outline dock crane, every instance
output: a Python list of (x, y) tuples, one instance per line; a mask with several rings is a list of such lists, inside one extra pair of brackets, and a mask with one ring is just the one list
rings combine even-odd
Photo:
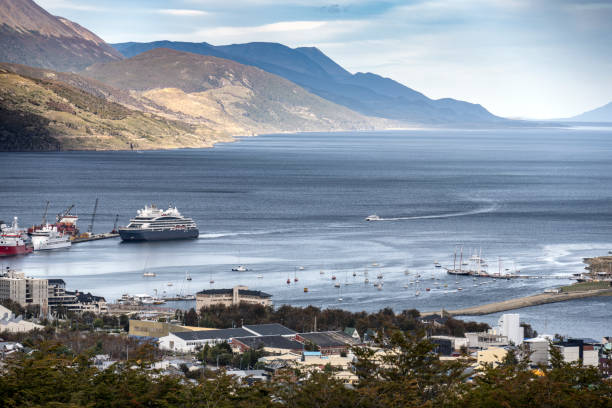
[(119, 213), (118, 215), (117, 213), (115, 219), (113, 229), (111, 232), (112, 234), (116, 234), (118, 233), (117, 226), (119, 217)]
[(96, 214), (98, 205), (99, 198), (96, 198), (94, 207), (92, 215), (91, 222), (88, 228), (88, 232), (91, 236), (93, 233), (93, 228)]
[(58, 214), (56, 219), (57, 219), (58, 222), (63, 218), (68, 215), (69, 215), (71, 210), (73, 209), (75, 205), (73, 203), (69, 208), (62, 213)]
[(47, 199), (46, 204), (42, 219), (42, 224), (44, 227), (47, 223), (47, 216), (49, 204), (50, 203)]

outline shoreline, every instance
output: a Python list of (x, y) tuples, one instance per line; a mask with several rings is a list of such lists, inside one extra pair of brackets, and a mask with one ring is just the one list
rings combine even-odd
[[(533, 295), (480, 305), (460, 309), (443, 311), (445, 315), (454, 316), (474, 316), (485, 315), (518, 309), (545, 304), (599, 296), (612, 296), (612, 287), (609, 288), (581, 291), (554, 293), (541, 293)], [(440, 311), (430, 311), (426, 312), (421, 312), (421, 316), (427, 316), (440, 313)]]

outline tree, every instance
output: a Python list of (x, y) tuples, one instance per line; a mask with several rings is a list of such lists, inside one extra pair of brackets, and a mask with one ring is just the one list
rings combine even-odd
[(184, 324), (187, 326), (197, 326), (198, 324), (198, 317), (196, 312), (194, 308), (190, 308), (188, 312), (185, 314), (184, 319)]

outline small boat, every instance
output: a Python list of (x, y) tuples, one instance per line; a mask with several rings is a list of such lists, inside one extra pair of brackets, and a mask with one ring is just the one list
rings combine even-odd
[(339, 284), (338, 282), (334, 284), (334, 287), (339, 288), (341, 287), (340, 282)]
[(380, 266), (379, 265), (378, 263), (372, 263), (371, 266), (376, 267)]
[(380, 283), (379, 282), (376, 286), (376, 287), (378, 290), (382, 290), (382, 284)]
[(336, 280), (336, 276), (334, 274), (331, 278), (332, 280)]
[(173, 283), (172, 282), (168, 282), (167, 285), (168, 286), (173, 286)]
[(239, 266), (232, 268), (232, 271), (239, 272), (244, 272), (248, 271), (248, 269), (247, 267), (243, 265), (239, 265)]
[(340, 296), (338, 299), (339, 302), (342, 302), (343, 300), (342, 296), (341, 298)]
[(320, 270), (320, 275), (324, 275), (326, 273), (322, 270)]
[(308, 293), (308, 288), (306, 287), (303, 289), (304, 293)]
[(143, 277), (154, 277), (157, 275), (153, 272), (144, 272), (143, 275)]
[(404, 284), (403, 286), (404, 288), (408, 288), (411, 286), (408, 284)]
[(364, 283), (367, 284), (369, 283), (369, 279), (367, 277), (364, 279)]
[(464, 289), (460, 287), (457, 288), (458, 291), (462, 291)]
[(296, 269), (300, 270), (304, 270), (305, 268), (302, 266), (300, 266)]
[(383, 279), (383, 275), (382, 274), (378, 274), (377, 277), (377, 279)]
[(262, 279), (263, 277), (263, 275), (262, 274), (258, 274), (256, 277), (259, 279)]
[(426, 288), (426, 290), (428, 293), (431, 289), (430, 288)]
[(366, 221), (378, 221), (382, 218), (375, 214), (373, 214), (365, 218)]
[(286, 282), (289, 286), (291, 284), (291, 280), (288, 278), (286, 281)]
[(192, 280), (192, 276), (191, 278), (190, 274), (187, 273), (186, 278), (187, 281), (191, 281)]
[(352, 276), (355, 277), (356, 277), (356, 273), (357, 272), (353, 271)]
[(420, 291), (416, 291), (415, 293), (415, 297), (416, 295), (417, 297), (420, 295)]

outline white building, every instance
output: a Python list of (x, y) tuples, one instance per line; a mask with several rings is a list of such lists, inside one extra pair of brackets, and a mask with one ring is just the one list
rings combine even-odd
[(43, 329), (44, 326), (27, 321), (23, 320), (21, 316), (17, 317), (8, 309), (0, 305), (0, 333), (5, 331), (14, 333), (17, 332), (27, 332), (36, 329)]
[(509, 342), (511, 342), (515, 345), (521, 345), (524, 339), (524, 328), (520, 326), (520, 318), (519, 314), (503, 314), (498, 321), (498, 326), (494, 329), (494, 333), (502, 335), (507, 337)]
[(225, 342), (230, 342), (233, 337), (243, 337), (252, 336), (252, 333), (242, 328), (231, 328), (229, 329), (195, 331), (175, 332), (159, 338), (159, 348), (165, 350), (174, 351), (183, 353), (194, 352), (197, 348), (202, 347), (207, 344), (212, 345)]

